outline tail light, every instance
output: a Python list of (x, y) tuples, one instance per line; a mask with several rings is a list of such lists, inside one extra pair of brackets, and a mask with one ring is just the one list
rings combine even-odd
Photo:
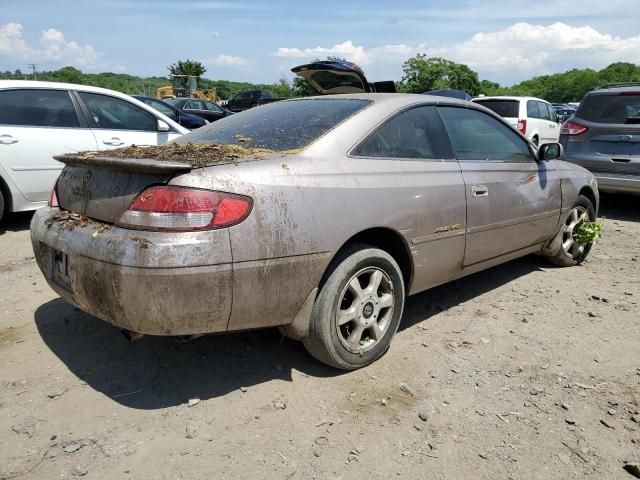
[(560, 132), (561, 135), (566, 135), (573, 136), (580, 135), (588, 131), (587, 127), (578, 123), (571, 121), (571, 119), (567, 119), (561, 127)]
[(57, 191), (58, 183), (57, 180), (50, 194), (50, 197), (48, 202), (48, 206), (51, 207), (59, 207), (58, 197), (57, 196)]
[(242, 222), (249, 215), (252, 205), (251, 198), (239, 195), (214, 191), (172, 186), (154, 186), (146, 189), (136, 197), (129, 208), (121, 216), (117, 223), (119, 227), (160, 231), (184, 231), (207, 230), (228, 227)]
[(517, 130), (524, 135), (526, 132), (527, 120), (525, 119), (519, 119), (518, 122), (517, 126)]

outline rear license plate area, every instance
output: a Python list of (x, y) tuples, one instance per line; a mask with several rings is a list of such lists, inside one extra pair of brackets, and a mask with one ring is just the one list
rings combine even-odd
[(65, 253), (58, 250), (52, 249), (51, 253), (52, 265), (52, 281), (62, 288), (71, 292), (71, 278), (70, 276), (71, 268), (69, 256)]

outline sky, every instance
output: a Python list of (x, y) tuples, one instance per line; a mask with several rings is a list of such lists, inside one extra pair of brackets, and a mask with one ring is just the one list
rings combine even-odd
[(291, 80), (291, 67), (331, 55), (343, 57), (360, 65), (370, 81), (401, 80), (403, 61), (419, 52), (466, 64), (479, 73), (480, 78), (508, 85), (539, 75), (565, 71), (574, 68), (600, 68), (617, 61), (640, 63), (640, 0), (538, 0), (531, 2), (509, 0), (353, 1), (325, 0), (321, 2), (283, 1), (131, 0), (0, 0), (0, 71), (31, 71), (30, 64), (36, 64), (38, 70), (51, 70), (70, 65), (86, 72), (110, 71), (142, 76), (163, 76), (168, 74), (167, 66), (177, 60), (189, 58), (202, 62), (207, 67), (206, 78), (263, 83), (275, 82), (284, 75)]

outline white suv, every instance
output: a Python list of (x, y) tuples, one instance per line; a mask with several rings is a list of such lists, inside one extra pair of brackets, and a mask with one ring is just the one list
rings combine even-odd
[(46, 204), (50, 193), (63, 165), (52, 159), (54, 155), (70, 152), (88, 150), (104, 150), (131, 145), (156, 145), (165, 143), (189, 132), (185, 128), (143, 103), (125, 94), (96, 87), (50, 82), (0, 80), (0, 221), (4, 212), (12, 212), (34, 210)]
[(493, 96), (495, 97), (474, 97), (473, 102), (483, 105), (502, 117), (537, 146), (548, 143), (555, 143), (559, 141), (560, 128), (557, 115), (551, 104), (541, 99), (532, 97)]

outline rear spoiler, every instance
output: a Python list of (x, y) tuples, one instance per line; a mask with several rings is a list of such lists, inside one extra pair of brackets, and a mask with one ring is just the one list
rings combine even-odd
[(76, 154), (65, 154), (52, 157), (56, 160), (69, 166), (92, 167), (96, 167), (113, 170), (140, 173), (162, 173), (185, 172), (192, 170), (194, 167), (186, 163), (165, 161), (154, 159), (148, 159), (118, 158), (95, 156), (87, 156)]

